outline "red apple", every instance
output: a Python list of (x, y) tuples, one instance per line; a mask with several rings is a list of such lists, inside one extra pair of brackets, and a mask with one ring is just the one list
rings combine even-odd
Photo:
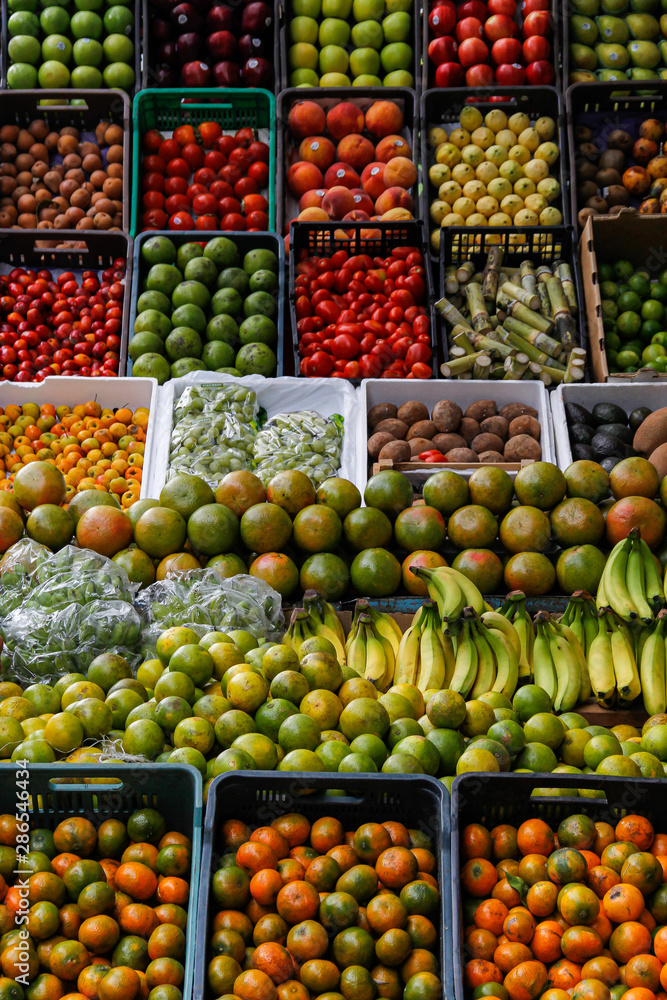
[(499, 65), (505, 63), (515, 63), (520, 61), (522, 57), (522, 47), (520, 41), (515, 38), (503, 38), (493, 43), (491, 51), (491, 55), (494, 62)]
[(544, 60), (548, 60), (551, 54), (551, 44), (544, 36), (534, 35), (524, 41), (522, 51), (524, 60), (528, 64), (535, 61)]
[(154, 18), (150, 23), (150, 36), (152, 41), (159, 42), (164, 42), (170, 40), (172, 36), (172, 27), (169, 22), (161, 18)]
[(241, 32), (256, 35), (260, 35), (266, 33), (273, 23), (273, 9), (267, 4), (260, 1), (262, 0), (255, 0), (255, 2), (250, 3), (244, 8), (241, 19)]
[(521, 15), (525, 18), (530, 13), (534, 11), (549, 11), (551, 6), (550, 0), (522, 0), (521, 5)]
[(212, 31), (226, 30), (233, 31), (235, 26), (236, 19), (233, 11), (222, 4), (214, 4), (210, 9), (206, 16), (206, 26)]
[(516, 4), (515, 0), (488, 0), (487, 7), (490, 15), (503, 14), (513, 18), (516, 11)]
[(489, 56), (489, 51), (487, 45), (479, 38), (467, 38), (460, 44), (458, 54), (460, 63), (465, 69), (481, 63), (485, 63)]
[(468, 17), (459, 21), (456, 27), (456, 38), (459, 43), (469, 38), (483, 38), (483, 26), (481, 20), (472, 17)]
[(462, 85), (464, 81), (464, 71), (460, 64), (452, 62), (439, 64), (435, 73), (435, 85), (439, 87), (458, 87)]
[(525, 39), (533, 35), (538, 35), (547, 36), (551, 34), (552, 26), (551, 17), (549, 13), (545, 11), (532, 11), (525, 17), (523, 25), (523, 34)]
[(202, 19), (194, 5), (186, 1), (175, 6), (171, 12), (171, 19), (179, 32), (195, 32), (200, 30), (203, 23)]
[(506, 15), (501, 14), (497, 14), (492, 16), (484, 23), (484, 33), (486, 37), (490, 42), (494, 42), (500, 39), (513, 37), (518, 34), (518, 27), (515, 21)]
[(236, 48), (236, 38), (230, 31), (216, 31), (208, 37), (207, 44), (208, 49), (212, 56), (216, 61), (227, 60), (231, 59), (234, 55)]
[(238, 58), (244, 61), (252, 57), (265, 57), (269, 52), (268, 40), (264, 39), (246, 33), (239, 38), (237, 48)]
[(156, 50), (155, 57), (158, 64), (173, 64), (176, 59), (176, 41), (168, 41), (161, 44)]
[(188, 63), (182, 67), (181, 74), (182, 83), (188, 87), (205, 87), (210, 83), (212, 75), (211, 70), (208, 64), (199, 60), (188, 62)]
[(247, 86), (255, 88), (272, 88), (274, 77), (274, 70), (272, 64), (264, 58), (260, 58), (252, 57), (245, 62), (241, 70), (241, 74), (244, 82)]
[(176, 87), (178, 83), (178, 77), (170, 65), (162, 64), (157, 66), (155, 70), (151, 72), (151, 79), (152, 85), (159, 87)]
[(241, 81), (241, 75), (239, 67), (235, 62), (227, 61), (219, 61), (213, 67), (213, 76), (217, 85), (221, 87), (238, 87)]
[(176, 42), (176, 55), (183, 65), (198, 59), (202, 54), (203, 45), (201, 36), (194, 32), (188, 32), (179, 36)]
[(439, 3), (431, 12), (428, 19), (431, 30), (436, 37), (449, 34), (453, 31), (457, 21), (455, 5), (447, 0), (447, 2)]
[(526, 79), (526, 71), (522, 65), (518, 63), (511, 64), (509, 63), (502, 63), (497, 67), (495, 75), (496, 81), (499, 85), (519, 86), (524, 84)]
[(554, 68), (551, 63), (546, 60), (539, 60), (529, 64), (526, 69), (527, 82), (532, 85), (549, 85), (553, 83), (555, 76)]
[(457, 17), (459, 21), (468, 17), (473, 17), (483, 22), (488, 16), (488, 11), (486, 5), (480, 0), (466, 0), (457, 10)]
[(432, 40), (429, 44), (428, 49), (428, 55), (430, 60), (437, 66), (443, 63), (455, 61), (458, 45), (452, 36), (442, 36)]
[[(494, 81), (494, 76), (492, 68), (485, 64), (476, 64), (467, 69), (465, 76), (466, 86), (478, 88), (483, 87), (488, 87), (492, 85)], [(505, 100), (501, 96), (500, 100)]]

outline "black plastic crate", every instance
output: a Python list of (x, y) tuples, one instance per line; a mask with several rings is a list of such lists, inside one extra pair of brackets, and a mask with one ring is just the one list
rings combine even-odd
[(208, 788), (198, 906), (197, 937), (198, 942), (193, 993), (194, 1000), (213, 1000), (214, 996), (207, 983), (207, 970), (209, 959), (209, 925), (216, 905), (211, 892), (211, 882), (222, 853), (219, 836), (222, 823), (229, 819), (239, 819), (254, 827), (268, 825), (277, 817), (292, 811), (303, 813), (311, 822), (323, 816), (336, 816), (350, 829), (364, 822), (397, 821), (428, 834), (432, 839), (438, 866), (437, 876), (441, 894), (438, 958), (445, 995), (451, 995), (452, 974), (451, 949), (450, 844), (449, 794), (442, 783), (427, 775), (373, 775), (371, 782), (368, 775), (319, 773), (251, 771), (230, 773), (217, 777)]
[[(290, 82), (289, 49), (292, 43), (289, 37), (289, 26), (294, 15), (292, 9), (291, 0), (278, 0), (280, 15), (279, 38), (280, 72), (280, 86), (276, 83), (276, 94), (292, 87)], [(418, 1), (414, 0), (411, 15), (412, 22), (411, 39), (411, 44), (413, 51), (413, 64), (411, 68), (414, 80), (413, 89), (417, 92), (421, 87), (423, 41), (422, 34), (422, 14)], [(382, 99), (381, 95), (387, 91), (391, 92), (392, 88), (376, 87), (368, 90), (378, 92), (378, 99)], [(352, 94), (357, 88), (343, 88), (346, 93)], [(323, 88), (320, 93), (325, 94), (331, 93), (331, 88)], [(345, 50), (350, 51), (355, 47), (348, 43)], [(378, 75), (382, 77), (382, 67)]]
[[(197, 917), (196, 908), (199, 885), (202, 832), (202, 778), (193, 766), (182, 764), (145, 764), (112, 762), (101, 764), (30, 764), (24, 772), (15, 764), (4, 761), (0, 766), (0, 811), (15, 815), (19, 810), (29, 813), (31, 828), (47, 828), (52, 830), (67, 816), (85, 816), (97, 826), (110, 817), (126, 821), (135, 810), (148, 807), (158, 809), (163, 815), (168, 826), (186, 834), (192, 840), (192, 856), (186, 937), (185, 976), (182, 988), (184, 1000), (191, 1000), (194, 968)], [(25, 781), (30, 798), (27, 802), (21, 788)]]
[[(404, 117), (404, 126), (401, 133), (410, 145), (413, 160), (419, 172), (419, 145), (418, 98), (415, 90), (406, 88), (326, 88), (322, 89), (292, 88), (285, 90), (278, 96), (276, 108), (277, 134), (276, 209), (276, 232), (286, 236), (289, 223), (299, 215), (298, 203), (287, 188), (286, 179), (292, 153), (300, 143), (288, 134), (288, 119), (291, 106), (301, 100), (313, 101), (326, 111), (343, 101), (355, 104), (365, 113), (374, 102), (384, 100), (393, 101), (401, 107)], [(412, 192), (417, 210), (419, 203), (418, 193), (420, 181), (419, 175)]]
[[(628, 81), (622, 85), (622, 91), (618, 91), (618, 85), (606, 83), (585, 83), (575, 84), (568, 88), (565, 96), (566, 107), (570, 186), (570, 217), (576, 231), (581, 232), (583, 227), (578, 225), (578, 210), (584, 206), (578, 204), (577, 187), (577, 169), (579, 162), (574, 131), (577, 126), (584, 125), (592, 129), (595, 138), (600, 140), (601, 152), (606, 148), (606, 140), (614, 129), (625, 129), (638, 139), (638, 127), (645, 118), (654, 117), (667, 124), (667, 80), (654, 81)], [(630, 206), (638, 207), (642, 199), (630, 197)], [(635, 162), (630, 154), (626, 159), (627, 168)], [(647, 83), (650, 84), (651, 93), (647, 94)]]
[[(76, 127), (80, 132), (94, 132), (101, 119), (123, 127), (123, 188), (122, 231), (129, 233), (131, 210), (131, 138), (130, 134), (131, 116), (130, 98), (123, 91), (115, 90), (16, 90), (8, 91), (7, 107), (0, 115), (1, 124), (12, 124), (25, 129), (35, 118), (43, 118), (54, 132), (66, 126)], [(54, 104), (40, 105), (42, 100), (54, 101)], [(70, 103), (75, 99), (81, 103), (76, 104)], [(91, 233), (90, 229), (80, 232)]]
[[(112, 232), (92, 232), (88, 230), (13, 230), (0, 230), (0, 266), (48, 269), (54, 273), (54, 277), (66, 270), (101, 270), (110, 267), (116, 258), (124, 258), (127, 263), (122, 317), (120, 354), (118, 376), (124, 376), (126, 370), (131, 288), (133, 241), (128, 235)], [(84, 244), (85, 248), (66, 247), (49, 249), (38, 247), (39, 242), (55, 239), (66, 243)]]
[[(528, 819), (538, 817), (556, 828), (562, 819), (581, 812), (598, 821), (606, 821), (614, 825), (627, 813), (640, 813), (654, 822), (667, 823), (667, 800), (664, 796), (664, 779), (626, 779), (602, 776), (569, 774), (553, 774), (476, 773), (455, 778), (451, 795), (451, 866), (452, 878), (454, 995), (457, 1000), (466, 1000), (463, 979), (463, 928), (460, 882), (461, 852), (459, 838), (465, 826), (471, 823), (481, 823), (488, 827), (507, 823), (517, 826)], [(567, 794), (569, 789), (584, 789), (604, 792), (604, 798), (583, 797)], [(549, 789), (549, 795), (530, 798), (534, 789)]]
[[(467, 103), (473, 103), (482, 115), (496, 109), (503, 110), (509, 117), (515, 113), (525, 113), (533, 121), (542, 116), (551, 117), (557, 124), (557, 138), (560, 154), (552, 174), (560, 181), (561, 193), (553, 204), (561, 210), (564, 225), (570, 224), (567, 194), (567, 154), (565, 116), (561, 96), (554, 87), (534, 87), (520, 88), (502, 87), (502, 93), (508, 100), (498, 101), (498, 88), (475, 92), (475, 97), (471, 97), (468, 88), (432, 89), (422, 95), (420, 105), (422, 188), (421, 217), (428, 221), (429, 233), (435, 228), (430, 222), (430, 207), (434, 191), (429, 179), (429, 169), (435, 162), (434, 151), (428, 144), (428, 130), (434, 126), (442, 126), (448, 132), (459, 126), (459, 113)], [(432, 258), (437, 260), (438, 252), (431, 250)], [(545, 227), (547, 231), (556, 227)]]
[[(580, 333), (580, 346), (587, 347), (586, 314), (582, 282), (578, 263), (579, 257), (576, 241), (571, 227), (531, 227), (520, 228), (498, 227), (464, 228), (446, 227), (442, 230), (439, 264), (439, 296), (445, 297), (445, 267), (454, 264), (458, 266), (470, 258), (475, 264), (477, 270), (483, 269), (487, 254), (493, 245), (502, 245), (504, 250), (503, 262), (511, 266), (519, 266), (522, 260), (529, 259), (537, 264), (550, 264), (555, 261), (562, 260), (570, 265), (577, 299), (578, 311), (575, 319)], [(446, 362), (448, 358), (448, 327), (440, 313), (436, 309), (437, 319), (441, 332), (440, 341)]]
[[(290, 227), (288, 286), (287, 294), (292, 338), (295, 375), (300, 376), (300, 362), (295, 303), (296, 266), (304, 250), (309, 255), (330, 256), (338, 250), (345, 250), (353, 254), (388, 255), (395, 246), (408, 246), (419, 247), (422, 254), (426, 286), (426, 301), (423, 306), (428, 309), (431, 327), (431, 337), (433, 377), (438, 377), (438, 342), (434, 308), (435, 290), (430, 268), (424, 223), (412, 220), (403, 222), (361, 222), (345, 224), (345, 232), (353, 234), (348, 239), (335, 234), (341, 231), (342, 222), (319, 223), (295, 222)], [(362, 234), (370, 229), (380, 232), (377, 237), (369, 237)], [(348, 380), (352, 384), (359, 384), (360, 380)]]
[[(144, 263), (141, 256), (142, 245), (152, 236), (167, 236), (177, 248), (186, 243), (192, 242), (205, 243), (219, 235), (223, 235), (232, 240), (243, 255), (253, 249), (271, 249), (278, 258), (278, 282), (277, 313), (275, 320), (277, 331), (276, 360), (276, 378), (284, 375), (284, 323), (285, 311), (284, 304), (285, 292), (284, 241), (274, 233), (259, 233), (231, 232), (217, 233), (196, 230), (188, 232), (162, 231), (146, 231), (135, 237), (132, 269), (131, 306), (129, 311), (128, 330), (125, 348), (127, 354), (127, 345), (134, 334), (134, 326), (137, 315), (137, 304), (141, 291), (141, 284), (149, 269)], [(132, 360), (127, 361), (127, 374), (132, 375)]]
[[(568, 6), (561, 3), (557, 0), (551, 0), (550, 11), (552, 19), (553, 31), (550, 40), (552, 50), (550, 60), (554, 68), (555, 78), (552, 85), (562, 92), (561, 80), (565, 79), (565, 88), (567, 85), (567, 78), (561, 75), (561, 58), (563, 47), (561, 41), (563, 34), (563, 22), (567, 23), (567, 14)], [(430, 34), (428, 19), (432, 7), (437, 5), (437, 0), (424, 0), (422, 15), (423, 58), (421, 88), (423, 92), (436, 87), (435, 74), (436, 66), (429, 60), (428, 51), (429, 44), (433, 39)], [(521, 28), (523, 22), (518, 4), (514, 19)], [(451, 92), (451, 88), (437, 88), (445, 96)], [(526, 83), (521, 89), (531, 90), (532, 86)], [(494, 84), (497, 90), (501, 87)], [(524, 41), (520, 34), (519, 40)], [(491, 61), (489, 56), (489, 66)]]
[[(161, 85), (157, 82), (154, 64), (154, 57), (155, 43), (151, 41), (150, 34), (152, 11), (151, 0), (142, 0), (141, 4), (143, 28), (143, 50), (141, 80), (141, 89), (159, 88)], [(280, 88), (280, 79), (279, 56), (280, 51), (279, 40), (280, 0), (275, 0), (272, 4), (274, 12), (273, 35), (273, 51), (274, 83), (270, 90), (277, 95)], [(238, 10), (240, 5), (236, 3), (231, 3), (227, 5)], [(218, 86), (213, 78), (209, 86), (213, 87)], [(186, 93), (190, 88), (177, 84)], [(243, 84), (239, 84), (239, 88), (243, 88)], [(210, 6), (215, 5), (212, 0)], [(225, 88), (220, 88), (222, 93)], [(203, 60), (207, 61), (206, 55)], [(212, 59), (208, 60), (213, 63)]]

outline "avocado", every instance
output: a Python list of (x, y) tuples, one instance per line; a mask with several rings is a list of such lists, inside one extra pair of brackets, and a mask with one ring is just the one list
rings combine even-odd
[(572, 424), (569, 429), (569, 436), (572, 444), (581, 444), (590, 445), (596, 432), (592, 427), (584, 424)]
[(603, 457), (618, 456), (622, 458), (634, 453), (631, 448), (618, 438), (608, 434), (598, 433), (593, 438), (591, 444), (595, 453), (597, 462)]
[(628, 445), (632, 445), (633, 434), (629, 427), (624, 423), (610, 423), (601, 425), (597, 429), (597, 434), (604, 434), (619, 438), (623, 442)]
[(584, 460), (595, 461), (594, 451), (590, 445), (582, 444), (574, 444), (572, 447), (572, 455), (574, 460)]
[(629, 414), (629, 427), (634, 432), (638, 429), (641, 424), (652, 412), (650, 408), (646, 407), (637, 407)]
[(609, 474), (615, 466), (622, 460), (620, 457), (613, 455), (615, 456), (609, 456), (604, 458), (599, 461), (600, 466)]
[(586, 424), (590, 426), (593, 425), (593, 419), (591, 413), (585, 408), (579, 404), (567, 402), (564, 407), (568, 423), (572, 424), (577, 423)]
[(594, 426), (600, 426), (604, 424), (615, 423), (619, 423), (627, 425), (628, 419), (626, 412), (618, 405), (611, 403), (605, 403), (599, 402), (593, 407), (592, 414), (592, 421)]

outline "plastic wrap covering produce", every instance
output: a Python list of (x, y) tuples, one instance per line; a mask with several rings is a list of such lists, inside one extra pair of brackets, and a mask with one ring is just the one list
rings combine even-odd
[(212, 386), (188, 386), (174, 405), (174, 426), (171, 434), (169, 475), (181, 471), (200, 476), (214, 487), (227, 472), (251, 468), (253, 447), (256, 431), (256, 419), (259, 409), (255, 392), (247, 387), (224, 384)]
[(337, 414), (326, 418), (311, 409), (289, 413), (279, 414), (269, 419), (256, 436), (253, 452), (256, 473), (266, 484), (277, 472), (289, 469), (297, 469), (307, 474), (317, 486), (327, 478), (336, 476), (340, 466), (343, 438), (343, 418)]
[(246, 629), (254, 634), (272, 638), (283, 630), (284, 622), (280, 595), (262, 580), (246, 575), (223, 579), (212, 569), (195, 570), (154, 583), (139, 593), (135, 601), (146, 627), (143, 637), (144, 645), (154, 645), (161, 631), (175, 625), (187, 625), (197, 629), (203, 625), (202, 633), (211, 629)]
[(84, 672), (95, 657), (110, 650), (123, 656), (131, 663), (139, 663), (139, 641), (141, 633), (140, 615), (129, 602), (118, 600), (94, 600), (87, 604), (66, 606), (54, 611), (37, 608), (19, 608), (10, 613), (1, 624), (4, 643), (1, 658), (3, 676), (19, 681), (54, 680), (66, 673), (76, 671)]

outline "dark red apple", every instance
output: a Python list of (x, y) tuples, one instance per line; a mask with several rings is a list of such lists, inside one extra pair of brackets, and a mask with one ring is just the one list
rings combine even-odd
[(439, 65), (436, 70), (435, 77), (435, 84), (439, 87), (460, 87), (464, 82), (464, 69), (457, 63), (450, 62)]
[(241, 81), (241, 75), (239, 67), (235, 62), (227, 61), (222, 61), (216, 63), (213, 67), (213, 76), (216, 84), (221, 87), (237, 87)]
[(168, 21), (162, 18), (156, 17), (150, 22), (150, 36), (153, 41), (162, 43), (172, 39), (172, 26)]
[(208, 64), (199, 60), (189, 62), (181, 68), (181, 77), (183, 85), (189, 87), (205, 87), (210, 83), (212, 75), (211, 70)]
[(245, 61), (253, 57), (265, 57), (270, 54), (268, 39), (263, 39), (246, 33), (238, 39), (237, 53), (239, 60)]
[(496, 67), (495, 77), (496, 81), (499, 85), (520, 86), (524, 84), (526, 80), (526, 71), (522, 65), (518, 63), (511, 64), (507, 63), (502, 63)]
[(438, 37), (434, 39), (429, 43), (428, 50), (428, 58), (437, 66), (441, 64), (455, 61), (458, 47), (456, 41), (451, 35)]
[(169, 41), (160, 45), (156, 50), (155, 56), (157, 64), (173, 64), (176, 59), (176, 43), (173, 41)]
[(466, 0), (457, 10), (457, 17), (459, 21), (467, 17), (474, 17), (484, 22), (489, 15), (488, 10), (485, 4), (479, 0)]
[(529, 64), (526, 70), (527, 82), (532, 85), (549, 85), (553, 83), (555, 75), (554, 68), (551, 63), (546, 60), (538, 60)]
[(194, 5), (188, 2), (180, 3), (171, 10), (171, 19), (179, 32), (196, 32), (200, 30), (203, 23), (202, 19)]
[(456, 24), (456, 10), (453, 3), (448, 0), (445, 2), (441, 3), (434, 7), (429, 15), (429, 25), (431, 30), (436, 37), (451, 34)]
[(217, 61), (229, 60), (233, 57), (236, 50), (236, 37), (229, 31), (217, 31), (210, 35), (207, 40), (207, 47), (213, 58)]
[(197, 59), (201, 56), (203, 48), (202, 39), (200, 35), (194, 32), (189, 32), (180, 35), (176, 42), (176, 51), (178, 58), (183, 65)]
[(233, 31), (236, 24), (236, 18), (233, 10), (221, 4), (214, 4), (210, 9), (206, 16), (206, 26), (212, 31), (218, 31), (222, 30)]
[(246, 86), (263, 88), (272, 87), (274, 78), (274, 70), (272, 64), (265, 59), (254, 57), (246, 61), (242, 68), (242, 76)]
[(249, 33), (255, 35), (260, 35), (266, 32), (270, 29), (273, 22), (273, 10), (269, 5), (259, 0), (254, 0), (254, 2), (250, 3), (244, 8), (241, 19), (241, 29), (242, 33)]
[(151, 86), (164, 87), (175, 87), (178, 83), (178, 77), (170, 65), (162, 64), (157, 66), (155, 70), (150, 72), (150, 78)]

